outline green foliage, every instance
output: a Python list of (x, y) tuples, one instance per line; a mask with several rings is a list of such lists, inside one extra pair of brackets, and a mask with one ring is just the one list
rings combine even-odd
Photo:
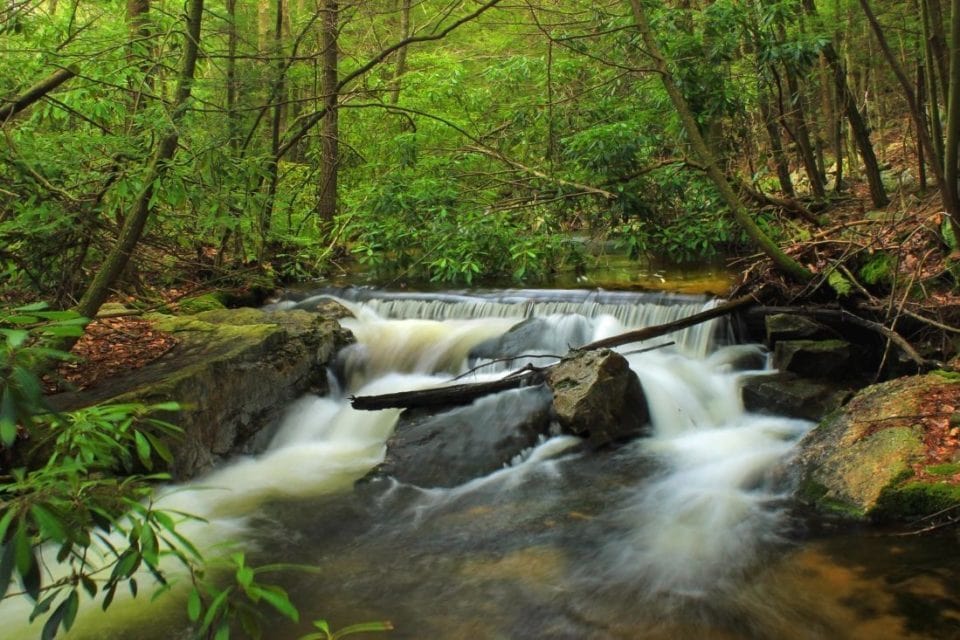
[(3, 338), (0, 348), (0, 443), (5, 447), (13, 446), (19, 428), (30, 429), (35, 415), (45, 409), (41, 385), (34, 373), (46, 366), (48, 362), (72, 359), (69, 354), (46, 346), (49, 341), (81, 335), (87, 320), (72, 312), (49, 310), (45, 304), (39, 303), (0, 311), (0, 334)]
[(849, 296), (852, 292), (853, 286), (849, 280), (837, 269), (832, 269), (827, 276), (827, 282), (839, 297), (844, 297)]
[(869, 256), (859, 270), (860, 279), (867, 285), (888, 285), (892, 284), (894, 278), (895, 260), (889, 253), (883, 252), (875, 252)]

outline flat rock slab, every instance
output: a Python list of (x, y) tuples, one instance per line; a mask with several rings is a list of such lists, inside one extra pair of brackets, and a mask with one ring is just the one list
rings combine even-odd
[(146, 317), (159, 328), (173, 334), (180, 343), (159, 359), (128, 374), (103, 380), (96, 388), (80, 392), (59, 394), (50, 400), (58, 409), (69, 409), (108, 401), (156, 403), (173, 400), (182, 404), (182, 411), (162, 417), (184, 429), (183, 438), (172, 446), (174, 461), (171, 471), (177, 479), (186, 479), (208, 470), (223, 458), (238, 453), (251, 453), (263, 444), (255, 436), (275, 424), (282, 410), (290, 401), (309, 390), (324, 391), (327, 385), (326, 368), (340, 348), (353, 340), (336, 322), (306, 311), (268, 312), (245, 308), (207, 311), (193, 316), (170, 316), (155, 314)]

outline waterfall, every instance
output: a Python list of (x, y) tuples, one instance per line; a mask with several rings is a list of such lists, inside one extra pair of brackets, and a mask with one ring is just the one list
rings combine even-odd
[[(186, 531), (199, 537), (206, 552), (231, 539), (249, 547), (251, 519), (273, 505), (291, 501), (307, 513), (318, 496), (348, 494), (353, 483), (384, 458), (385, 444), (397, 421), (399, 411), (361, 412), (350, 408), (348, 395), (370, 395), (437, 386), (468, 372), (467, 381), (500, 377), (495, 367), (473, 369), (490, 361), (477, 350), (523, 322), (537, 319), (535, 330), (518, 334), (520, 354), (564, 355), (566, 349), (630, 330), (682, 318), (713, 304), (705, 298), (600, 292), (519, 291), (482, 294), (387, 294), (365, 290), (338, 290), (317, 295), (335, 295), (355, 316), (341, 322), (356, 335), (357, 343), (342, 352), (336, 367), (340, 385), (327, 397), (306, 396), (292, 404), (268, 448), (261, 455), (239, 458), (202, 478), (161, 492), (159, 507), (187, 511), (208, 521)], [(650, 409), (654, 435), (621, 448), (616, 459), (655, 470), (638, 476), (637, 482), (603, 494), (594, 549), (565, 579), (567, 584), (588, 590), (635, 589), (652, 596), (700, 597), (739, 573), (777, 534), (782, 518), (775, 505), (782, 492), (768, 474), (807, 427), (807, 423), (745, 413), (739, 399), (738, 382), (743, 373), (730, 366), (736, 354), (754, 347), (715, 347), (715, 341), (729, 342), (729, 325), (721, 318), (670, 335), (673, 346), (636, 354), (640, 343), (620, 348), (640, 378)], [(549, 494), (537, 502), (543, 509), (562, 499), (567, 476), (593, 456), (576, 451), (576, 439), (566, 436), (545, 440), (503, 469), (453, 489), (404, 489), (415, 494), (402, 505), (406, 515), (386, 524), (384, 536), (426, 536), (434, 519), (470, 500), (497, 500), (532, 487)], [(82, 615), (72, 638), (130, 637), (109, 621), (143, 615), (143, 597), (135, 605), (118, 601), (106, 615)], [(303, 307), (308, 299), (274, 304), (275, 309)], [(182, 596), (175, 591), (156, 607)], [(36, 636), (34, 628), (12, 638)], [(520, 359), (503, 366), (521, 367)]]

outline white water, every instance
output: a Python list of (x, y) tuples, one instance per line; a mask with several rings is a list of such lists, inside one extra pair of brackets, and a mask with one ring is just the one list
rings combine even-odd
[[(626, 585), (654, 594), (698, 596), (749, 565), (759, 548), (776, 537), (781, 515), (771, 505), (779, 496), (766, 475), (806, 428), (806, 423), (745, 414), (739, 400), (738, 375), (728, 364), (730, 350), (710, 353), (711, 332), (724, 330), (720, 320), (676, 334), (673, 348), (627, 356), (645, 388), (654, 428), (653, 436), (632, 446), (640, 457), (656, 458), (662, 471), (654, 478), (609, 498), (610, 533), (599, 540), (596, 561), (575, 580), (606, 585)], [(356, 334), (359, 343), (343, 355), (344, 393), (362, 395), (395, 392), (441, 384), (467, 369), (467, 354), (478, 342), (499, 335), (532, 313), (548, 317), (555, 347), (570, 346), (574, 330), (589, 341), (688, 315), (704, 307), (700, 302), (683, 305), (649, 305), (614, 303), (463, 301), (394, 300), (384, 303), (345, 302), (358, 316), (343, 323)], [(383, 459), (386, 441), (396, 422), (398, 411), (355, 412), (342, 393), (323, 398), (306, 397), (293, 404), (268, 449), (259, 456), (239, 459), (195, 482), (163, 492), (159, 507), (186, 511), (208, 520), (208, 524), (184, 523), (184, 533), (209, 553), (228, 540), (244, 540), (249, 517), (264, 503), (348, 491), (354, 481)], [(412, 527), (433, 512), (485, 487), (549, 481), (564, 469), (553, 457), (577, 441), (565, 437), (547, 440), (510, 467), (450, 490), (424, 490), (413, 508)], [(101, 637), (117, 620), (120, 627), (144, 615), (141, 597), (135, 606), (118, 601), (107, 616), (83, 616), (73, 637)], [(24, 619), (22, 612), (0, 611), (4, 620)], [(469, 379), (486, 379), (501, 375), (484, 370)], [(9, 637), (35, 637), (36, 628)], [(175, 595), (159, 605), (168, 608), (177, 604)], [(569, 314), (576, 312), (584, 319), (572, 322)], [(623, 352), (647, 345), (628, 345)]]

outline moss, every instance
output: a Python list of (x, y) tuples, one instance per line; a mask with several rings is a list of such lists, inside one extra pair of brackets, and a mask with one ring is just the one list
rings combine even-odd
[(181, 299), (175, 306), (176, 312), (180, 314), (191, 315), (206, 311), (226, 308), (222, 295), (218, 292), (212, 292), (198, 296)]
[(960, 382), (960, 372), (938, 369), (931, 372), (932, 373), (949, 381), (954, 382)]
[(932, 475), (947, 476), (951, 476), (960, 473), (960, 463), (945, 463), (943, 464), (930, 465), (925, 468), (925, 472)]
[(960, 486), (939, 482), (934, 483), (918, 481), (914, 481), (887, 488), (882, 492), (871, 515), (879, 519), (902, 519), (933, 514), (947, 508), (960, 504)]

